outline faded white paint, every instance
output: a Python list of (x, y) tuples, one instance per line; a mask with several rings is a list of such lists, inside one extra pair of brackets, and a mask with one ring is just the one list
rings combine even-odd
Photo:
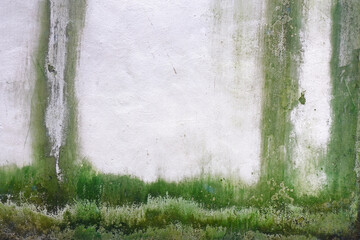
[[(79, 102), (79, 128), (82, 154), (90, 160), (100, 170), (105, 172), (134, 174), (147, 181), (153, 181), (160, 176), (169, 180), (176, 180), (206, 172), (238, 177), (248, 182), (256, 182), (259, 166), (260, 144), (260, 111), (262, 79), (259, 58), (259, 33), (261, 29), (263, 8), (262, 1), (225, 1), (217, 6), (204, 0), (196, 1), (114, 1), (89, 0), (81, 52), (80, 66), (76, 85)], [(219, 15), (220, 26), (214, 26), (214, 14), (217, 10), (223, 13)]]
[(293, 135), (295, 148), (294, 149), (293, 158), (295, 166), (301, 177), (299, 181), (303, 188), (304, 193), (316, 193), (316, 190), (326, 183), (326, 176), (318, 165), (320, 160), (325, 155), (328, 142), (330, 137), (331, 115), (331, 105), (330, 107), (331, 95), (330, 62), (331, 54), (331, 21), (330, 17), (331, 13), (331, 1), (323, 0), (307, 0), (305, 3), (303, 28), (301, 31), (301, 38), (303, 46), (303, 62), (300, 68), (299, 97), (304, 93), (306, 101), (305, 105), (299, 104), (292, 113), (291, 117), (294, 127)]
[(31, 135), (29, 131), (30, 125), (30, 111), (31, 95), (34, 84), (34, 68), (35, 60), (33, 56), (37, 44), (39, 32), (39, 18), (38, 20), (39, 5), (39, 1), (7, 0), (0, 1), (0, 100), (0, 165), (5, 165), (14, 163), (20, 166), (30, 164), (31, 160)]
[[(223, 95), (229, 99), (225, 111), (219, 114), (226, 115), (227, 120), (226, 127), (215, 129), (216, 133), (211, 141), (226, 143), (222, 145), (215, 143), (212, 147), (226, 149), (227, 152), (232, 152), (230, 163), (233, 168), (230, 174), (241, 177), (245, 181), (253, 183), (259, 178), (261, 137), (260, 128), (262, 95), (263, 81), (261, 55), (263, 27), (265, 23), (265, 4), (262, 0), (252, 1), (245, 1), (247, 0), (233, 1), (214, 1), (214, 40), (210, 50), (213, 52), (213, 68), (215, 72), (214, 89), (214, 94), (218, 96)], [(229, 174), (229, 172), (221, 172), (224, 174)], [(217, 164), (221, 165), (222, 160)], [(214, 166), (215, 169), (219, 167)], [(233, 149), (227, 149), (229, 147)]]
[(69, 20), (68, 9), (68, 0), (50, 0), (50, 30), (48, 54), (45, 68), (47, 76), (49, 89), (49, 97), (46, 111), (45, 122), (51, 146), (51, 150), (50, 154), (56, 158), (56, 171), (58, 175), (60, 170), (58, 164), (60, 147), (62, 146), (65, 140), (65, 128), (66, 121), (65, 121), (67, 113), (66, 110), (65, 81), (64, 77), (66, 62), (66, 44), (67, 40), (66, 33), (66, 28)]

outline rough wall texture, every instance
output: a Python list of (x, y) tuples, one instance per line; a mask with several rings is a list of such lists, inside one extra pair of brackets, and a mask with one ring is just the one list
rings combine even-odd
[(315, 210), (350, 209), (349, 222), (354, 222), (358, 196), (359, 154), (359, 121), (360, 3), (355, 0), (291, 0), (163, 1), (40, 0), (36, 1), (4, 1), (0, 3), (0, 58), (1, 62), (0, 93), (0, 182), (0, 200), (22, 201), (24, 197), (33, 203), (47, 205), (56, 209), (79, 198), (114, 205), (146, 202), (149, 196), (183, 197), (215, 208), (229, 206), (259, 206), (267, 204), (284, 209), (286, 204), (313, 205)]

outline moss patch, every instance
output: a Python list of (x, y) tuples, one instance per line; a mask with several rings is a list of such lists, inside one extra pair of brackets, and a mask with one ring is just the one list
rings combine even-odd
[[(357, 23), (353, 18), (359, 19), (360, 4), (356, 1), (335, 1), (332, 11), (332, 48), (331, 67), (332, 91), (333, 98), (331, 104), (332, 105), (333, 119), (331, 130), (331, 139), (327, 156), (325, 160), (326, 172), (328, 179), (328, 186), (329, 190), (334, 197), (340, 196), (347, 196), (357, 189), (356, 182), (355, 168), (356, 150), (356, 137), (358, 118), (358, 112), (359, 92), (358, 88), (359, 80), (359, 50), (353, 48), (360, 43), (360, 30), (355, 27)], [(353, 42), (353, 38), (358, 38), (359, 43)], [(342, 37), (343, 34), (354, 35), (350, 36)], [(344, 62), (344, 58), (349, 60)], [(350, 17), (351, 21), (346, 20)]]
[(299, 32), (301, 25), (301, 20), (303, 5), (303, 1), (287, 0), (272, 0), (267, 2), (266, 23), (264, 37), (264, 51), (263, 62), (265, 82), (263, 93), (262, 132), (262, 150), (261, 181), (265, 182), (273, 179), (277, 182), (284, 181), (287, 185), (291, 185), (294, 178), (292, 171), (290, 140), (291, 125), (290, 116), (291, 110), (298, 104), (298, 68), (301, 58), (301, 48)]
[(313, 236), (324, 238), (343, 237), (351, 237), (354, 218), (351, 211), (325, 212), (309, 212), (303, 208), (288, 204), (285, 209), (281, 211), (271, 207), (253, 208), (240, 208), (232, 207), (215, 210), (204, 208), (201, 204), (180, 198), (161, 197), (157, 198), (149, 197), (146, 204), (128, 205), (114, 208), (87, 201), (80, 201), (55, 214), (49, 214), (44, 211), (40, 211), (31, 205), (17, 206), (9, 203), (0, 205), (0, 229), (3, 234), (13, 233), (19, 236), (33, 235), (46, 237), (53, 236), (58, 238), (89, 239), (112, 239), (116, 238), (133, 239), (147, 238), (152, 239), (179, 239), (183, 236), (187, 236), (193, 239), (218, 239), (257, 236), (268, 239), (275, 235), (284, 239), (290, 239), (295, 236), (307, 239)]

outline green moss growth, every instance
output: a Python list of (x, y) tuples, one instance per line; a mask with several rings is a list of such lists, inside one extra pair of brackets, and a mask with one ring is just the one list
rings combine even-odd
[[(345, 34), (348, 30), (348, 34), (354, 36), (360, 41), (360, 31), (356, 28), (357, 22), (353, 20), (347, 22), (347, 18), (354, 18), (359, 20), (358, 15), (360, 8), (358, 1), (335, 1), (332, 11), (332, 31), (331, 42), (333, 51), (330, 64), (331, 68), (332, 90), (333, 99), (331, 103), (332, 107), (333, 119), (331, 130), (331, 140), (329, 144), (328, 154), (324, 162), (325, 167), (328, 178), (328, 185), (329, 191), (334, 198), (348, 196), (357, 189), (356, 182), (355, 168), (356, 150), (356, 137), (359, 107), (359, 92), (358, 88), (359, 84), (359, 50), (354, 49), (352, 45), (360, 45), (357, 43), (350, 42), (351, 37), (342, 38), (340, 34)], [(352, 52), (352, 56), (349, 56), (350, 61), (345, 66), (340, 66), (341, 58), (347, 57), (348, 52)], [(340, 44), (343, 46), (341, 50)]]
[[(351, 237), (354, 218), (351, 211), (325, 212), (310, 212), (301, 207), (287, 204), (285, 210), (278, 210), (272, 207), (252, 208), (240, 208), (232, 207), (215, 210), (204, 208), (202, 204), (180, 198), (161, 197), (157, 198), (149, 197), (145, 204), (123, 206), (114, 208), (87, 201), (78, 202), (74, 205), (68, 206), (57, 214), (49, 214), (44, 211), (40, 211), (31, 205), (16, 206), (9, 203), (0, 205), (0, 232), (7, 233), (15, 233), (21, 236), (32, 234), (39, 236), (46, 236), (55, 235), (60, 239), (61, 235), (78, 239), (101, 239), (103, 235), (110, 238), (117, 236), (125, 239), (152, 238), (159, 234), (164, 240), (174, 237), (190, 236), (194, 239), (221, 239), (226, 237), (257, 236), (267, 237), (277, 234), (284, 237), (288, 237), (296, 235), (313, 236), (324, 238), (337, 237)], [(252, 230), (259, 233), (248, 232)]]
[(301, 104), (304, 105), (306, 103), (305, 92), (302, 92), (300, 98), (298, 99)]
[(265, 183), (273, 178), (277, 182), (285, 181), (286, 185), (292, 185), (295, 177), (292, 172), (292, 168), (290, 138), (291, 127), (290, 115), (291, 111), (298, 103), (298, 69), (301, 59), (301, 46), (299, 33), (301, 25), (301, 20), (303, 5), (303, 1), (291, 0), (272, 0), (267, 2), (267, 10), (266, 15), (267, 23), (264, 34), (264, 50), (263, 63), (265, 82), (264, 87), (262, 113), (262, 150), (261, 181)]
[[(84, 162), (83, 164), (75, 167), (76, 172), (71, 180), (72, 188), (76, 190), (72, 194), (63, 192), (66, 196), (61, 197), (69, 200), (65, 203), (71, 204), (77, 201), (90, 201), (99, 205), (104, 204), (108, 206), (121, 206), (129, 204), (135, 204), (146, 203), (149, 196), (158, 197), (166, 197), (181, 198), (202, 204), (204, 208), (213, 209), (218, 209), (231, 206), (240, 207), (260, 207), (271, 206), (277, 209), (283, 209), (286, 204), (293, 204), (300, 205), (314, 211), (321, 211), (328, 212), (343, 209), (347, 209), (357, 200), (355, 191), (350, 197), (334, 199), (325, 191), (320, 192), (316, 197), (296, 194), (293, 188), (286, 186), (284, 182), (278, 183), (274, 180), (268, 181), (265, 188), (261, 183), (257, 185), (249, 186), (233, 179), (218, 178), (210, 176), (201, 176), (188, 179), (175, 183), (159, 179), (155, 182), (147, 183), (135, 177), (100, 173), (94, 171), (90, 164)], [(13, 166), (0, 168), (0, 179), (2, 183), (0, 187), (0, 197), (3, 203), (9, 200), (19, 203), (28, 202), (41, 206), (45, 206), (56, 211), (57, 208), (60, 208), (65, 205), (62, 203), (52, 208), (52, 202), (48, 203), (45, 193), (38, 190), (42, 187), (37, 176), (37, 169), (31, 166), (20, 168)], [(263, 192), (264, 188), (268, 189), (267, 193)]]

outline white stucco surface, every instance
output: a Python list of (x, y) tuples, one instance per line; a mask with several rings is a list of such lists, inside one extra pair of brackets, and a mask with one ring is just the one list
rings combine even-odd
[(37, 43), (39, 30), (39, 24), (38, 17), (39, 5), (38, 1), (8, 0), (2, 0), (0, 3), (0, 97), (0, 165), (5, 165), (14, 163), (20, 166), (31, 163), (31, 137), (29, 132), (31, 95), (34, 81), (34, 74), (33, 69), (34, 63), (33, 53)]
[[(261, 145), (261, 110), (263, 84), (262, 50), (266, 3), (262, 0), (193, 1), (187, 0), (176, 1), (154, 0), (143, 1), (87, 0), (86, 19), (80, 47), (80, 56), (76, 81), (80, 155), (88, 159), (98, 170), (109, 173), (131, 174), (151, 182), (160, 177), (175, 181), (205, 173), (218, 174), (228, 177), (239, 178), (249, 183), (255, 183), (259, 177)], [(292, 158), (300, 177), (306, 176), (306, 181), (299, 180), (306, 191), (313, 192), (325, 183), (326, 177), (318, 165), (325, 152), (330, 137), (331, 115), (331, 88), (329, 63), (331, 55), (331, 1), (305, 0), (301, 38), (303, 54), (299, 74), (299, 97), (303, 92), (307, 103), (298, 105), (291, 113), (293, 128), (291, 135)], [(39, 1), (3, 0), (0, 5), (0, 165), (15, 163), (20, 166), (31, 163), (30, 107), (35, 77), (35, 52), (39, 36)], [(69, 21), (65, 2), (53, 0), (51, 9), (49, 50), (46, 62), (56, 70), (56, 74), (48, 70), (49, 94), (45, 122), (53, 156), (58, 157), (60, 147), (65, 138), (66, 102), (64, 76), (66, 49), (66, 25)]]
[(60, 149), (65, 141), (65, 135), (67, 112), (67, 106), (65, 86), (66, 84), (65, 78), (66, 56), (67, 55), (66, 46), (67, 41), (66, 32), (67, 25), (69, 21), (68, 4), (69, 4), (67, 0), (50, 0), (50, 25), (48, 49), (45, 70), (46, 68), (46, 74), (48, 81), (49, 95), (45, 118), (45, 123), (49, 139), (51, 150), (50, 155), (56, 158), (56, 171), (59, 176), (60, 171), (59, 166), (59, 159)]
[(259, 60), (259, 34), (262, 30), (263, 1), (226, 1), (216, 4), (206, 0), (160, 1), (156, 0), (142, 1), (89, 0), (86, 21), (82, 39), (80, 65), (76, 82), (77, 96), (79, 100), (79, 126), (81, 153), (101, 171), (113, 173), (133, 174), (147, 181), (154, 181), (158, 176), (170, 180), (176, 180), (206, 172), (240, 178), (250, 183), (255, 182), (258, 178), (260, 147), (260, 113), (262, 78)]
[(305, 105), (299, 104), (292, 112), (291, 117), (294, 128), (293, 136), (295, 145), (293, 158), (297, 169), (300, 173), (301, 178), (300, 182), (304, 187), (304, 191), (310, 193), (315, 193), (320, 186), (326, 183), (326, 176), (319, 166), (319, 162), (325, 155), (328, 142), (330, 137), (331, 115), (331, 106), (330, 108), (331, 94), (330, 61), (331, 55), (331, 22), (330, 18), (331, 10), (331, 1), (324, 0), (320, 1), (316, 0), (307, 0), (305, 4), (303, 27), (301, 31), (301, 38), (303, 46), (303, 62), (300, 68), (299, 93), (299, 98), (302, 92), (306, 100)]

